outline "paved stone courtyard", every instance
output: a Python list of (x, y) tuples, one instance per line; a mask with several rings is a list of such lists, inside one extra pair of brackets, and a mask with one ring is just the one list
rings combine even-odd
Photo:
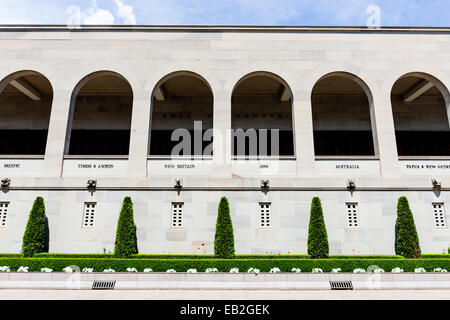
[(276, 290), (228, 290), (224, 291), (220, 290), (121, 290), (101, 291), (79, 290), (0, 290), (0, 300), (406, 300), (450, 300), (450, 290), (369, 290), (347, 291), (297, 291), (284, 290), (280, 291)]

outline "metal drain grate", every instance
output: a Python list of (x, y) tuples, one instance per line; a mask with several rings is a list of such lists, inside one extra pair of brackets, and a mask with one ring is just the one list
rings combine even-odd
[(94, 281), (92, 286), (92, 290), (113, 290), (115, 286), (116, 281), (100, 281), (96, 280), (98, 281)]
[(353, 290), (353, 286), (351, 281), (330, 281), (331, 290)]

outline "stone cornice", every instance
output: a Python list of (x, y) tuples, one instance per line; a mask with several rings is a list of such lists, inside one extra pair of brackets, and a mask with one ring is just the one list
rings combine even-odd
[(250, 26), (252, 25), (244, 26), (204, 25), (167, 25), (163, 26), (155, 25), (86, 25), (80, 26), (58, 25), (0, 25), (0, 31), (148, 31), (189, 31), (196, 32), (200, 31), (205, 32), (296, 32), (329, 33), (426, 33), (450, 33), (450, 27), (389, 27), (373, 28), (353, 26)]

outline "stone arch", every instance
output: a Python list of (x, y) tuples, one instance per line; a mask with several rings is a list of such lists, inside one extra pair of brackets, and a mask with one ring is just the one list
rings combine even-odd
[[(311, 90), (311, 102), (313, 114), (313, 120), (315, 147), (316, 156), (378, 156), (378, 148), (374, 110), (374, 99), (371, 90), (364, 80), (352, 73), (345, 71), (332, 71), (321, 76), (315, 83)], [(351, 127), (347, 123), (346, 117), (353, 118)], [(333, 114), (337, 108), (342, 110), (338, 113)]]
[(45, 153), (54, 91), (49, 79), (40, 72), (27, 69), (13, 72), (5, 76), (0, 82), (0, 130), (2, 131), (0, 136), (0, 153), (6, 155), (26, 155), (43, 156)]
[(153, 92), (162, 79), (166, 77), (171, 77), (175, 75), (179, 72), (190, 73), (197, 76), (202, 78), (208, 85), (213, 93), (214, 97), (215, 97), (223, 90), (222, 86), (217, 78), (210, 72), (208, 72), (208, 68), (206, 68), (196, 63), (188, 63), (184, 62), (182, 63), (176, 63), (159, 69), (152, 74), (149, 75), (148, 79), (145, 80), (144, 90), (151, 92)]
[(295, 156), (293, 109), (293, 92), (288, 82), (280, 75), (267, 71), (253, 71), (241, 76), (234, 85), (231, 91), (231, 104), (232, 152), (235, 157), (250, 156), (264, 157), (269, 156), (286, 156), (291, 157)]
[(241, 80), (246, 78), (248, 75), (262, 73), (269, 75), (273, 75), (283, 81), (291, 90), (294, 100), (299, 86), (298, 84), (299, 80), (295, 77), (287, 70), (275, 64), (274, 64), (260, 62), (251, 64), (237, 70), (230, 75), (227, 79), (224, 86), (224, 92), (227, 100), (231, 99), (232, 94), (236, 86)]
[[(208, 149), (208, 141), (212, 141), (213, 118), (214, 108), (214, 91), (208, 80), (198, 73), (185, 69), (167, 73), (159, 79), (152, 90), (151, 101), (151, 122), (149, 138), (149, 155), (155, 157), (184, 156), (207, 157), (212, 156), (212, 145)], [(187, 144), (180, 150), (176, 149), (180, 144), (177, 140)], [(177, 135), (183, 132), (183, 138)]]
[(398, 155), (407, 157), (438, 156), (450, 156), (449, 144), (450, 138), (450, 95), (447, 87), (440, 79), (426, 72), (407, 72), (398, 77), (391, 87), (391, 102), (396, 134), (397, 147)]
[[(65, 155), (110, 155), (108, 156), (128, 155), (130, 139), (131, 117), (134, 93), (131, 84), (124, 76), (117, 72), (108, 70), (99, 70), (88, 74), (79, 80), (72, 91), (66, 137), (65, 150)], [(86, 112), (90, 112), (89, 117), (83, 116), (81, 112), (77, 114), (77, 106), (86, 110)], [(78, 130), (77, 136), (73, 136), (74, 130)], [(74, 121), (79, 121), (80, 124), (74, 126)], [(94, 114), (97, 118), (93, 119)], [(115, 142), (116, 147), (112, 146)], [(93, 123), (97, 120), (97, 124)]]

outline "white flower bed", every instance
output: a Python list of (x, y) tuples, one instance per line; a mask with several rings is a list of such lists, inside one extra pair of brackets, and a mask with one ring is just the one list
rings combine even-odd
[(29, 272), (29, 267), (23, 266), (22, 266), (16, 271), (19, 272)]
[(246, 272), (251, 273), (257, 274), (260, 273), (260, 270), (252, 267), (253, 268), (251, 268)]
[(76, 270), (72, 269), (69, 265), (68, 267), (66, 267), (61, 271), (68, 273), (72, 273)]
[(354, 273), (366, 273), (366, 270), (361, 268), (356, 268), (358, 269), (354, 269), (353, 272)]
[[(69, 273), (77, 272), (77, 270), (73, 269), (73, 266), (69, 266), (61, 270), (64, 272)], [(427, 273), (426, 269), (422, 267), (414, 268), (414, 273)], [(29, 272), (29, 267), (22, 266), (17, 269), (16, 273), (17, 272)], [(389, 271), (392, 273), (403, 273), (404, 269), (397, 267)], [(217, 268), (207, 268), (204, 273), (215, 273), (219, 272)], [(353, 273), (363, 273), (370, 272), (362, 268), (357, 268), (353, 270)], [(445, 269), (441, 268), (436, 268), (432, 271), (435, 273), (444, 273), (449, 272)], [(248, 269), (247, 273), (252, 273), (256, 274), (260, 273), (260, 270), (252, 267), (253, 268)], [(274, 267), (270, 269), (269, 273), (280, 273), (281, 271), (279, 267)], [(10, 272), (10, 267), (6, 266), (0, 266), (0, 272)], [(39, 270), (42, 272), (48, 273), (55, 272), (50, 268), (44, 267)], [(382, 268), (376, 267), (372, 272), (375, 273), (386, 273)], [(320, 268), (314, 268), (310, 271), (313, 273), (323, 273), (324, 271)], [(88, 273), (94, 272), (94, 268), (86, 268), (88, 267), (82, 269), (82, 272)], [(239, 273), (239, 268), (236, 267), (229, 270), (229, 273)], [(299, 268), (292, 268), (291, 271), (293, 273), (300, 273), (303, 271)], [(139, 272), (136, 268), (132, 267), (126, 269), (127, 272)], [(187, 273), (198, 273), (197, 269), (193, 268), (186, 270)], [(333, 268), (331, 272), (336, 273), (342, 272), (342, 268)], [(147, 268), (142, 271), (145, 273), (153, 272), (152, 268)], [(110, 268), (104, 270), (105, 273), (109, 272), (112, 273), (116, 271)], [(170, 269), (165, 272), (170, 273), (175, 273), (178, 272), (174, 269)]]
[[(414, 273), (427, 273), (426, 269), (422, 267), (414, 268)], [(77, 272), (71, 266), (62, 269), (63, 272), (70, 273)], [(17, 269), (16, 273), (17, 272), (29, 272), (29, 267), (22, 266)], [(397, 267), (389, 271), (392, 273), (403, 273), (404, 269)], [(215, 273), (219, 272), (217, 268), (207, 268), (204, 273)], [(449, 272), (445, 269), (441, 268), (435, 268), (432, 272), (439, 273), (444, 273)], [(50, 273), (55, 271), (50, 268), (44, 267), (39, 270), (41, 272)], [(253, 268), (248, 269), (247, 273), (252, 273), (256, 274), (260, 273), (260, 270), (252, 267)], [(0, 266), (0, 272), (10, 272), (10, 267), (6, 266)], [(278, 267), (274, 267), (270, 269), (269, 273), (280, 273), (281, 271)], [(366, 270), (361, 268), (357, 268), (353, 270), (353, 273), (366, 273)], [(90, 273), (94, 272), (94, 268), (83, 268), (82, 272), (86, 273)], [(386, 273), (383, 269), (378, 267), (371, 272), (375, 273)], [(323, 273), (323, 270), (320, 268), (313, 268), (311, 272), (314, 273)], [(299, 268), (292, 268), (291, 271), (293, 273), (300, 273), (303, 271)], [(193, 268), (186, 270), (187, 273), (198, 273), (197, 269)], [(233, 268), (229, 270), (229, 273), (239, 273), (239, 268)], [(333, 268), (331, 272), (336, 273), (342, 272), (342, 268)], [(126, 271), (129, 272), (139, 272), (135, 267), (131, 268), (127, 268)], [(148, 273), (153, 272), (153, 269), (147, 268), (143, 270), (144, 273)], [(112, 273), (116, 271), (110, 268), (104, 270), (105, 273), (109, 272)], [(177, 271), (173, 269), (170, 269), (165, 272), (170, 273), (176, 273)]]

